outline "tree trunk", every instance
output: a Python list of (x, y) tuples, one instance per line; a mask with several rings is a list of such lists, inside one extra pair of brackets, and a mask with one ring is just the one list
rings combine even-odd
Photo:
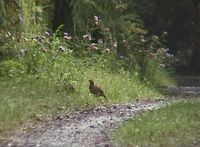
[(73, 34), (72, 33), (74, 32), (73, 27), (72, 13), (70, 5), (70, 1), (72, 0), (54, 0), (54, 10), (53, 27), (53, 31), (55, 31), (60, 25), (64, 25), (63, 29), (61, 31), (65, 32)]

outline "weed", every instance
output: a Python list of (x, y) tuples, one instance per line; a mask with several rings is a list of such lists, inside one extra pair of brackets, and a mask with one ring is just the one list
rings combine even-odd
[(154, 98), (161, 97), (161, 95), (150, 87), (146, 85), (141, 83), (137, 78), (132, 76), (129, 72), (121, 70), (121, 71), (112, 73), (109, 69), (106, 61), (102, 60), (96, 56), (96, 58), (92, 58), (96, 61), (92, 63), (92, 59), (88, 60), (78, 59), (74, 57), (69, 55), (68, 57), (62, 60), (62, 58), (59, 58), (59, 62), (63, 64), (55, 64), (54, 68), (49, 75), (49, 73), (42, 73), (35, 75), (23, 76), (23, 78), (16, 78), (12, 80), (5, 78), (0, 80), (0, 102), (1, 100), (0, 107), (0, 129), (9, 130), (17, 126), (21, 122), (23, 122), (29, 119), (34, 119), (37, 115), (41, 115), (42, 119), (45, 119), (45, 116), (54, 116), (58, 113), (62, 113), (59, 111), (60, 109), (64, 111), (71, 109), (70, 110), (77, 108), (93, 107), (98, 105), (102, 105), (102, 101), (95, 98), (97, 97), (90, 95), (89, 88), (89, 84), (88, 80), (92, 79), (101, 86), (105, 93), (108, 98), (108, 102), (103, 102), (107, 104), (122, 102), (132, 101), (136, 98)]

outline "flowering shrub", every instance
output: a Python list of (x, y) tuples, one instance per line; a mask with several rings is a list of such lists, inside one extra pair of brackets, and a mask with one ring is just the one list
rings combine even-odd
[(150, 83), (158, 83), (160, 82), (155, 82), (156, 80), (156, 76), (155, 78), (156, 75), (158, 80), (158, 74), (161, 78), (162, 75), (167, 76), (165, 74), (160, 72), (166, 72), (166, 69), (168, 69), (174, 61), (173, 55), (169, 54), (169, 49), (164, 46), (162, 42), (164, 42), (164, 39), (167, 34), (165, 31), (161, 37), (154, 35), (149, 35), (145, 30), (141, 28), (137, 30), (133, 30), (126, 34), (124, 33), (121, 34), (120, 39), (119, 45), (122, 50), (119, 49), (120, 57), (121, 58), (125, 61), (125, 65), (124, 66), (128, 69), (133, 71), (134, 72), (138, 72), (142, 79), (144, 79), (148, 81), (150, 81)]
[[(62, 68), (64, 62), (65, 64), (68, 56), (81, 57), (90, 57), (93, 55), (102, 55), (100, 60), (109, 60), (111, 70), (116, 70), (113, 68), (123, 68), (127, 70), (134, 71), (135, 75), (140, 75), (142, 79), (150, 80), (152, 76), (156, 74), (159, 70), (163, 70), (170, 65), (173, 60), (173, 56), (169, 54), (169, 49), (165, 48), (162, 44), (163, 36), (167, 36), (167, 32), (164, 32), (162, 37), (156, 36), (157, 35), (149, 36), (145, 30), (141, 28), (136, 28), (130, 24), (127, 24), (127, 32), (119, 33), (120, 35), (116, 37), (113, 36), (113, 34), (108, 27), (106, 27), (96, 15), (88, 22), (89, 29), (83, 34), (78, 36), (69, 34), (68, 32), (62, 33), (59, 31), (62, 26), (54, 33), (49, 32), (47, 31), (41, 34), (33, 35), (22, 33), (17, 39), (13, 38), (11, 34), (7, 33), (8, 38), (16, 42), (14, 48), (18, 52), (17, 57), (24, 60), (23, 61), (26, 66), (27, 72), (32, 74), (41, 73), (41, 74), (46, 73), (50, 75), (58, 68)], [(116, 56), (120, 57), (111, 59), (110, 57), (114, 57)]]
[[(27, 73), (36, 74), (41, 73), (46, 73), (50, 74), (58, 66), (62, 66), (63, 62), (65, 62), (67, 56), (84, 57), (89, 57), (93, 54), (102, 54), (109, 55), (112, 53), (114, 53), (117, 47), (117, 43), (109, 31), (109, 29), (105, 27), (105, 29), (101, 23), (101, 20), (96, 16), (91, 20), (92, 22), (91, 27), (88, 32), (82, 35), (77, 36), (66, 33), (68, 32), (62, 33), (59, 31), (62, 26), (54, 33), (47, 31), (41, 34), (36, 34), (34, 35), (22, 32), (17, 36), (13, 36), (10, 32), (5, 32), (6, 34), (4, 38), (6, 38), (8, 43), (5, 47), (8, 48), (12, 48), (11, 54), (15, 50), (14, 58), (19, 59), (25, 65)], [(101, 39), (94, 35), (94, 31), (97, 27), (102, 34)]]

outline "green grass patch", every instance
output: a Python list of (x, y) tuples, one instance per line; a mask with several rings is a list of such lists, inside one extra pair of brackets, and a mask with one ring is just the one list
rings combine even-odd
[[(69, 110), (71, 111), (76, 108), (80, 109), (84, 108), (93, 107), (99, 105), (125, 102), (132, 101), (137, 98), (160, 98), (161, 96), (155, 89), (145, 84), (140, 82), (137, 77), (132, 76), (129, 72), (123, 70), (112, 72), (105, 63), (103, 67), (101, 59), (97, 59), (93, 63), (90, 58), (90, 60), (76, 59), (76, 61), (73, 57), (69, 57), (59, 62), (58, 66), (55, 64), (52, 72), (42, 73), (38, 75), (26, 75), (22, 78), (11, 79), (1, 78), (0, 83), (0, 126), (1, 134), (5, 134), (5, 132), (9, 131), (16, 127), (18, 124), (23, 123), (30, 119), (31, 120), (38, 119), (44, 119), (48, 116), (55, 116), (59, 113)], [(105, 92), (106, 96), (108, 97), (108, 101), (105, 101), (104, 98), (97, 99), (96, 97), (90, 94), (88, 88), (89, 84), (88, 79), (93, 79)], [(69, 88), (69, 85), (74, 87), (75, 92)]]
[(162, 146), (167, 147), (180, 146), (187, 145), (185, 146), (191, 145), (192, 142), (196, 141), (200, 141), (200, 101), (195, 101), (191, 102), (180, 102), (160, 109), (147, 112), (142, 115), (137, 117), (137, 119), (133, 119), (126, 123), (120, 128), (116, 132), (114, 136), (117, 141), (123, 146), (132, 147), (130, 146), (153, 147), (158, 147)]

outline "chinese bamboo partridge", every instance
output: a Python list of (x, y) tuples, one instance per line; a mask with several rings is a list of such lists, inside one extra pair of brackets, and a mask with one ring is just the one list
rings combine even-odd
[(98, 97), (103, 96), (107, 101), (107, 97), (105, 95), (103, 90), (99, 87), (95, 85), (93, 80), (89, 80), (89, 89), (91, 93)]

